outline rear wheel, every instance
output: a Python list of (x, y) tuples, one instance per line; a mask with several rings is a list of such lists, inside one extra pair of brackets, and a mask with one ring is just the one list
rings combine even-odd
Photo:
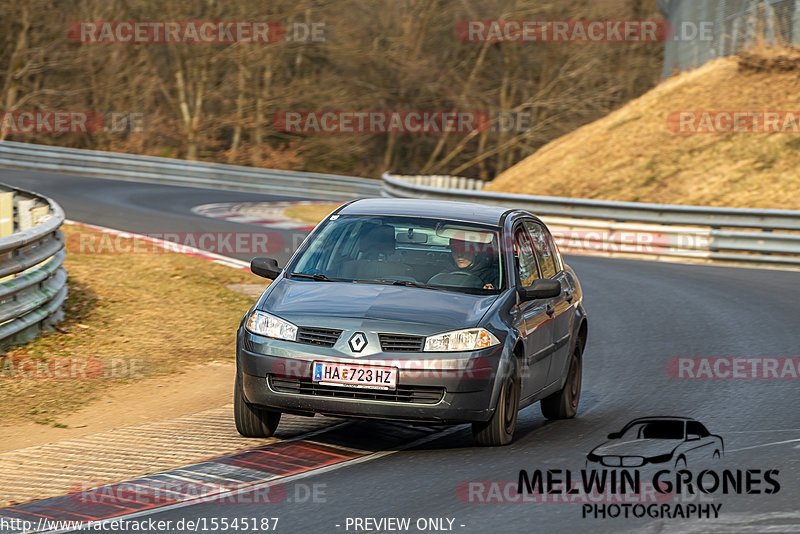
[(502, 386), (495, 411), (491, 418), (486, 422), (477, 422), (472, 424), (473, 437), (477, 444), (483, 446), (501, 446), (509, 444), (513, 440), (519, 407), (521, 384), (521, 379), (517, 370), (515, 358), (511, 358), (511, 368)]
[(579, 338), (574, 348), (566, 381), (563, 388), (559, 391), (547, 397), (541, 401), (541, 410), (544, 417), (551, 420), (572, 418), (576, 414), (580, 398), (582, 378), (582, 342)]
[(272, 436), (277, 428), (281, 418), (281, 412), (269, 411), (254, 405), (248, 403), (245, 399), (240, 376), (238, 374), (235, 381), (234, 404), (234, 418), (237, 431), (244, 437), (250, 437), (259, 438)]

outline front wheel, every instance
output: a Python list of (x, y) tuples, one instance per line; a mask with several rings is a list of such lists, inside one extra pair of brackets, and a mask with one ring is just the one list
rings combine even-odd
[(276, 430), (281, 418), (281, 412), (268, 411), (257, 406), (247, 403), (244, 395), (240, 377), (238, 373), (235, 381), (234, 404), (234, 418), (237, 431), (244, 437), (263, 438), (272, 436)]
[(477, 444), (483, 446), (501, 446), (509, 444), (513, 440), (519, 407), (521, 384), (521, 379), (516, 367), (516, 360), (511, 358), (511, 368), (502, 386), (495, 411), (491, 418), (486, 422), (477, 422), (472, 424), (472, 430), (474, 439)]
[(545, 398), (541, 402), (541, 410), (544, 417), (550, 420), (565, 419), (574, 417), (577, 412), (581, 392), (582, 374), (582, 343), (580, 339), (576, 343), (570, 362), (569, 370), (566, 381), (563, 388), (559, 391)]

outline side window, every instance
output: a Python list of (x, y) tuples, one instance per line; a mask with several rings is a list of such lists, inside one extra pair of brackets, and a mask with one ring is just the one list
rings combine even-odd
[(533, 240), (533, 246), (541, 267), (543, 278), (553, 278), (559, 271), (559, 263), (556, 250), (549, 232), (541, 225), (532, 221), (523, 221)]
[(539, 276), (538, 269), (533, 249), (530, 238), (525, 230), (520, 227), (515, 230), (514, 235), (514, 248), (515, 258), (520, 280), (523, 287), (530, 286)]
[(701, 437), (706, 437), (710, 435), (709, 431), (700, 423), (695, 421), (691, 421), (687, 423), (687, 435), (691, 434), (698, 435)]

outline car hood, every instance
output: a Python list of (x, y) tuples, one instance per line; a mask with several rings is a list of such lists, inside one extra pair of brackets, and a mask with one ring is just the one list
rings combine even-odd
[(682, 442), (682, 440), (658, 439), (639, 439), (635, 440), (618, 441), (616, 440), (608, 442), (595, 448), (591, 453), (601, 456), (615, 455), (616, 456), (637, 456), (650, 457), (672, 453), (675, 448)]
[(259, 304), (259, 308), (289, 320), (298, 320), (309, 316), (342, 317), (428, 324), (451, 329), (475, 327), (499, 295), (479, 295), (410, 287), (360, 283), (303, 281), (280, 279)]

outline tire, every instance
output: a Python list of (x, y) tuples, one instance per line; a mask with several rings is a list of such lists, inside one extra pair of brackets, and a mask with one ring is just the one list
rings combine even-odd
[(516, 426), (521, 387), (521, 378), (517, 370), (516, 359), (512, 358), (511, 369), (502, 386), (495, 411), (489, 421), (472, 423), (472, 429), (474, 440), (479, 446), (504, 446), (512, 442)]
[(545, 398), (541, 402), (541, 410), (544, 417), (550, 420), (568, 419), (572, 418), (576, 415), (581, 393), (582, 375), (582, 359), (583, 343), (579, 338), (574, 348), (566, 381), (563, 388), (559, 391)]
[(281, 412), (271, 411), (263, 409), (248, 403), (245, 399), (239, 374), (237, 373), (235, 384), (234, 401), (234, 418), (236, 428), (240, 435), (247, 437), (260, 438), (271, 437), (276, 430), (281, 418)]

